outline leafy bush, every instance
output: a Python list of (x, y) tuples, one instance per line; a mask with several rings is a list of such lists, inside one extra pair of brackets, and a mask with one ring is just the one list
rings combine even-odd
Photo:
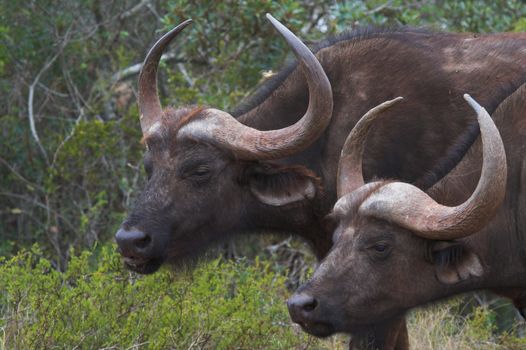
[(55, 270), (47, 259), (42, 258), (39, 249), (22, 252), (10, 260), (4, 260), (0, 266), (0, 349), (20, 349), (75, 348), (92, 349), (113, 347), (123, 349), (135, 347), (147, 349), (185, 348), (228, 349), (287, 349), (309, 343), (318, 348), (327, 346), (309, 337), (292, 326), (284, 302), (288, 293), (284, 286), (285, 276), (272, 270), (268, 262), (223, 261), (219, 259), (200, 265), (195, 271), (174, 273), (167, 270), (148, 276), (140, 277), (124, 270), (114, 247), (108, 246), (97, 252), (86, 252), (72, 257), (66, 271), (62, 273)]
[[(22, 252), (10, 259), (0, 260), (0, 349), (99, 349), (103, 348), (128, 349), (187, 349), (191, 348), (204, 349), (347, 349), (347, 338), (339, 336), (322, 341), (308, 336), (291, 324), (284, 301), (289, 293), (285, 287), (286, 271), (276, 271), (273, 259), (248, 261), (226, 261), (218, 259), (202, 264), (192, 272), (186, 270), (175, 273), (166, 269), (150, 276), (141, 276), (125, 271), (113, 246), (106, 246), (101, 249), (73, 255), (66, 272), (58, 272), (37, 248)], [(524, 324), (515, 323), (511, 331), (496, 332), (496, 311), (486, 307), (475, 307), (474, 311), (463, 317), (466, 298), (457, 298), (452, 301), (412, 312), (409, 317), (409, 330), (411, 343), (414, 349), (525, 349), (526, 339), (516, 337), (516, 333), (524, 329)]]

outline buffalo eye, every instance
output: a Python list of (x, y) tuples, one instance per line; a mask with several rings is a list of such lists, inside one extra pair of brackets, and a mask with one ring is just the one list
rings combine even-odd
[(198, 167), (192, 171), (191, 175), (195, 177), (202, 177), (206, 176), (210, 174), (210, 170), (209, 167), (203, 165)]
[(375, 251), (382, 253), (386, 251), (388, 248), (389, 247), (385, 244), (377, 244), (372, 247), (376, 250)]
[(208, 162), (205, 160), (197, 158), (192, 158), (184, 161), (178, 169), (177, 173), (179, 178), (188, 180), (193, 182), (197, 184), (207, 181), (211, 178), (211, 175), (214, 168), (212, 163)]
[(211, 170), (209, 166), (205, 165), (201, 165), (194, 167), (190, 170), (189, 171), (187, 176), (188, 178), (189, 179), (197, 184), (201, 184), (208, 181), (211, 177)]
[(371, 253), (373, 253), (374, 257), (376, 258), (383, 259), (387, 257), (391, 251), (391, 247), (388, 242), (380, 241), (382, 242), (377, 242), (373, 244), (368, 248)]

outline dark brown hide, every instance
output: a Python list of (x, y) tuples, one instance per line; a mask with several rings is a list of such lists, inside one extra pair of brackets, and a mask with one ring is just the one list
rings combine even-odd
[[(331, 232), (325, 228), (323, 219), (336, 202), (336, 175), (339, 153), (347, 135), (360, 117), (373, 106), (397, 96), (404, 96), (404, 101), (392, 108), (367, 142), (363, 167), (366, 181), (376, 177), (402, 179), (425, 189), (453, 167), (478, 134), (474, 116), (461, 98), (461, 93), (468, 92), (491, 113), (501, 100), (526, 80), (526, 34), (486, 35), (434, 33), (410, 29), (390, 31), (367, 31), (353, 32), (327, 41), (320, 46), (316, 55), (331, 82), (334, 106), (331, 123), (320, 138), (305, 150), (277, 162), (261, 161), (240, 161), (229, 151), (199, 140), (178, 140), (175, 119), (184, 118), (191, 110), (165, 110), (161, 132), (147, 142), (150, 150), (145, 154), (145, 166), (149, 174), (149, 181), (122, 229), (137, 232), (137, 248), (128, 248), (128, 266), (140, 272), (153, 272), (164, 262), (176, 264), (202, 254), (208, 248), (237, 234), (267, 232), (288, 232), (304, 238), (320, 260), (331, 248)], [(292, 64), (265, 84), (233, 113), (244, 124), (258, 130), (273, 130), (294, 124), (306, 111), (309, 95), (304, 74)], [(269, 204), (268, 193), (277, 197), (277, 205)], [(271, 184), (271, 190), (261, 190), (265, 184)], [(325, 189), (312, 194), (312, 187)]]
[[(347, 201), (345, 196), (338, 202), (332, 215), (338, 226), (334, 234), (334, 247), (315, 273), (313, 279), (298, 290), (292, 301), (299, 296), (317, 306), (306, 312), (293, 309), (296, 319), (314, 330), (350, 331), (404, 314), (408, 309), (459, 293), (482, 289), (489, 289), (512, 299), (522, 314), (526, 305), (526, 224), (524, 216), (526, 194), (524, 190), (526, 182), (524, 153), (526, 149), (526, 83), (505, 100), (493, 114), (493, 119), (499, 130), (506, 150), (508, 174), (504, 203), (499, 208), (496, 215), (479, 231), (465, 238), (447, 241), (439, 241), (421, 238), (418, 232), (410, 231), (386, 221), (373, 218), (359, 210), (364, 203), (371, 200), (374, 193), (388, 184), (381, 181), (363, 186), (350, 194), (355, 200)], [(457, 205), (467, 200), (479, 180), (481, 165), (481, 143), (479, 138), (455, 169), (427, 192), (438, 202), (450, 205)], [(344, 203), (353, 203), (352, 207), (346, 207)]]

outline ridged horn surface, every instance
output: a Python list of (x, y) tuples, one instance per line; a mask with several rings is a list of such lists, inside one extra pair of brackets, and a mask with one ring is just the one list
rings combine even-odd
[(306, 148), (321, 136), (331, 119), (333, 107), (332, 89), (329, 81), (320, 63), (307, 46), (282, 24), (267, 13), (267, 17), (271, 23), (287, 42), (298, 59), (301, 68), (306, 77), (309, 90), (309, 102), (307, 110), (303, 117), (294, 124), (278, 130), (260, 131), (242, 124), (228, 113), (215, 109), (206, 109), (202, 116), (193, 120), (180, 129), (178, 136), (208, 142), (229, 150), (239, 159), (254, 160), (276, 159), (286, 157), (301, 151)]
[(422, 237), (437, 240), (451, 240), (468, 236), (482, 229), (493, 217), (502, 203), (506, 190), (507, 168), (505, 151), (503, 143), (498, 130), (487, 111), (467, 94), (464, 97), (477, 114), (478, 122), (480, 126), (483, 154), (483, 161), (481, 175), (476, 188), (468, 200), (457, 206), (450, 207), (439, 204), (419, 188), (406, 183), (396, 182), (385, 185), (366, 199), (359, 209), (361, 215), (383, 219), (408, 229)]
[(387, 101), (369, 110), (358, 122), (354, 127), (348, 136), (345, 142), (341, 152), (339, 163), (337, 179), (337, 196), (340, 198), (365, 184), (362, 171), (362, 164), (363, 152), (366, 138), (370, 131), (372, 126), (378, 117), (381, 116), (382, 112), (389, 108), (403, 99), (401, 96), (394, 99)]
[(138, 90), (138, 102), (140, 113), (140, 123), (143, 135), (147, 134), (155, 123), (160, 120), (162, 113), (162, 107), (158, 96), (157, 79), (157, 72), (160, 59), (167, 46), (182, 30), (193, 21), (189, 18), (164, 35), (152, 46), (145, 59), (139, 75)]

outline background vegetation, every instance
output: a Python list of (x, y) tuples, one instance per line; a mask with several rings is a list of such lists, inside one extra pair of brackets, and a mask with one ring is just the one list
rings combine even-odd
[[(425, 25), (442, 31), (526, 31), (526, 6), (523, 0), (474, 0), (308, 1), (218, 1), (146, 0), (105, 2), (100, 0), (34, 0), (24, 1), (0, 0), (0, 257), (0, 348), (134, 348), (188, 348), (193, 347), (286, 348), (309, 344), (313, 347), (335, 347), (336, 343), (316, 343), (291, 326), (283, 303), (288, 292), (285, 286), (294, 287), (313, 260), (299, 242), (267, 240), (238, 243), (227, 255), (248, 255), (247, 261), (214, 260), (191, 273), (175, 274), (167, 271), (144, 278), (124, 271), (108, 243), (144, 181), (141, 159), (140, 131), (134, 94), (139, 65), (153, 40), (185, 18), (194, 18), (194, 23), (172, 47), (161, 69), (161, 90), (164, 104), (198, 103), (230, 110), (261, 81), (268, 70), (276, 70), (290, 53), (263, 16), (269, 11), (309, 43), (331, 34), (367, 25)], [(414, 340), (432, 349), (439, 346), (421, 337), (453, 339), (520, 347), (520, 329), (515, 313), (507, 304), (479, 295), (467, 301), (479, 312), (467, 312), (457, 305), (417, 312), (412, 319)]]

